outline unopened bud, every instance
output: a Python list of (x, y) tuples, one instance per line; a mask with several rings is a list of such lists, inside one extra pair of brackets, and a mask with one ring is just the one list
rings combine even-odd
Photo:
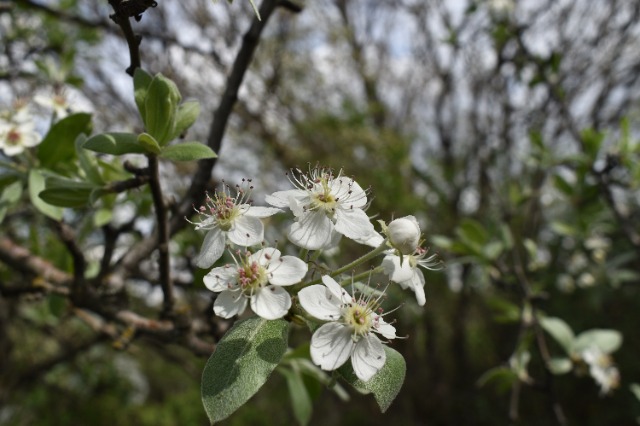
[(419, 225), (415, 217), (413, 216), (407, 216), (405, 217), (396, 219), (390, 222), (387, 228), (387, 235), (392, 246), (405, 255), (413, 254), (419, 244), (421, 233)]

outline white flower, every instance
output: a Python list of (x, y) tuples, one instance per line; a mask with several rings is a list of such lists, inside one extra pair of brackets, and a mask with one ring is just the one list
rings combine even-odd
[(581, 356), (584, 361), (589, 367), (589, 373), (600, 387), (600, 395), (608, 394), (614, 389), (618, 387), (620, 383), (620, 375), (618, 370), (613, 364), (611, 356), (603, 352), (596, 346), (592, 346), (582, 351)]
[(340, 173), (335, 177), (330, 169), (318, 168), (311, 170), (308, 175), (303, 174), (298, 170), (297, 175), (289, 178), (297, 189), (276, 192), (266, 197), (267, 203), (277, 207), (290, 208), (296, 218), (290, 229), (288, 237), (295, 244), (303, 248), (314, 250), (330, 247), (335, 244), (338, 237), (337, 233), (359, 242), (366, 242), (376, 233), (364, 209), (367, 204), (367, 193), (352, 179), (344, 176)]
[(307, 272), (308, 268), (305, 262), (295, 256), (281, 256), (280, 251), (274, 248), (264, 248), (253, 254), (247, 252), (236, 265), (228, 265), (212, 269), (204, 278), (204, 283), (208, 289), (214, 292), (221, 292), (214, 303), (214, 311), (216, 315), (225, 318), (229, 318), (243, 313), (249, 300), (252, 311), (261, 317), (270, 320), (281, 318), (286, 314), (291, 306), (291, 299), (289, 293), (281, 286), (288, 286), (300, 282)]
[(206, 204), (198, 210), (203, 218), (199, 223), (195, 223), (197, 230), (201, 229), (208, 230), (199, 253), (195, 261), (196, 266), (205, 269), (211, 267), (223, 254), (227, 238), (234, 244), (245, 247), (249, 247), (261, 243), (264, 237), (264, 227), (260, 219), (271, 216), (282, 210), (276, 208), (251, 206), (248, 200), (248, 193), (237, 185), (236, 190), (236, 196), (232, 198), (228, 186), (221, 192), (216, 192), (212, 198), (207, 193)]
[(68, 116), (72, 109), (68, 101), (66, 94), (64, 90), (59, 90), (54, 93), (48, 96), (43, 95), (39, 94), (34, 97), (34, 101), (38, 104), (46, 108), (52, 109), (56, 118), (60, 120)]
[(492, 14), (498, 18), (504, 18), (515, 9), (515, 4), (513, 0), (489, 0), (488, 5), (489, 3), (489, 9)]
[(14, 156), (22, 153), (27, 148), (38, 145), (41, 141), (39, 134), (34, 130), (35, 125), (31, 118), (28, 119), (21, 113), (15, 115), (16, 120), (10, 120), (0, 119), (0, 149), (8, 156)]
[(404, 289), (410, 288), (414, 291), (418, 304), (421, 306), (425, 305), (426, 299), (424, 289), (425, 282), (423, 274), (418, 267), (422, 267), (429, 270), (437, 270), (441, 269), (441, 264), (436, 253), (427, 257), (428, 250), (421, 247), (418, 247), (413, 254), (403, 256), (402, 262), (400, 255), (395, 251), (386, 255), (382, 262), (382, 266), (385, 274), (389, 275), (391, 281), (398, 283)]
[(379, 308), (378, 301), (365, 297), (354, 299), (330, 276), (322, 276), (323, 285), (312, 285), (301, 290), (298, 294), (301, 306), (311, 315), (321, 320), (329, 322), (318, 328), (312, 336), (310, 350), (312, 361), (322, 369), (330, 371), (339, 368), (350, 358), (353, 369), (357, 377), (365, 382), (371, 379), (385, 364), (386, 356), (382, 343), (375, 333), (382, 335), (387, 339), (392, 339), (397, 337), (393, 326), (385, 322), (380, 314), (376, 312)]
[(386, 234), (391, 245), (398, 250), (401, 254), (406, 255), (412, 254), (418, 247), (421, 235), (419, 224), (414, 216), (408, 216), (396, 219), (390, 222), (386, 229)]

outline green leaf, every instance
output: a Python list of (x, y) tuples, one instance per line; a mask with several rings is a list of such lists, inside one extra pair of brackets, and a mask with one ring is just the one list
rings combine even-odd
[(143, 147), (139, 144), (137, 135), (130, 133), (105, 133), (96, 135), (90, 138), (84, 143), (82, 147), (89, 150), (101, 153), (116, 155), (121, 155), (131, 153), (144, 153), (145, 151)]
[(109, 223), (110, 223), (111, 220), (113, 216), (113, 211), (114, 210), (110, 209), (100, 208), (102, 209), (97, 210), (94, 216), (93, 221), (95, 226), (97, 227), (101, 227)]
[(4, 219), (7, 209), (17, 203), (20, 198), (22, 194), (22, 181), (16, 181), (6, 187), (2, 192), (0, 196), (0, 223)]
[(558, 234), (564, 236), (573, 236), (577, 234), (578, 230), (573, 226), (569, 224), (557, 221), (552, 221), (551, 226), (552, 230)]
[(42, 166), (46, 167), (53, 168), (57, 165), (71, 161), (75, 158), (76, 152), (74, 143), (77, 137), (83, 133), (90, 133), (91, 115), (86, 113), (77, 113), (66, 117), (53, 125), (38, 147), (37, 156)]
[(63, 212), (61, 208), (47, 203), (42, 199), (40, 198), (38, 194), (45, 189), (45, 177), (41, 170), (37, 169), (32, 169), (29, 173), (29, 178), (28, 182), (30, 199), (35, 208), (45, 215), (57, 221), (61, 221)]
[(45, 190), (39, 193), (38, 196), (46, 202), (55, 206), (66, 207), (81, 207), (89, 204), (90, 197), (92, 192), (97, 186), (88, 182), (82, 182), (56, 177), (51, 177), (45, 179)]
[(633, 393), (638, 400), (640, 400), (640, 385), (636, 383), (632, 383), (629, 387), (631, 392)]
[(144, 122), (148, 133), (162, 146), (169, 142), (174, 132), (176, 119), (176, 110), (181, 97), (175, 83), (161, 74), (157, 74), (150, 83), (145, 101), (145, 108)]
[(161, 151), (160, 145), (158, 143), (153, 137), (147, 133), (142, 133), (138, 135), (137, 142), (148, 152), (154, 154), (159, 154)]
[(149, 86), (154, 78), (150, 74), (138, 67), (135, 70), (133, 79), (134, 87), (134, 99), (140, 113), (141, 117), (145, 118), (145, 102)]
[(173, 161), (191, 161), (210, 158), (216, 158), (217, 156), (214, 151), (206, 145), (198, 142), (185, 142), (164, 147), (159, 157)]
[(432, 244), (440, 248), (445, 249), (447, 250), (451, 248), (453, 244), (453, 240), (450, 238), (445, 236), (439, 235), (434, 235), (429, 238), (429, 239)]
[(540, 318), (540, 324), (544, 330), (548, 332), (565, 350), (567, 354), (571, 354), (572, 347), (575, 339), (574, 334), (569, 325), (560, 318), (551, 317)]
[(79, 135), (75, 142), (76, 152), (80, 166), (86, 177), (90, 182), (100, 186), (105, 183), (101, 175), (97, 159), (93, 154), (89, 155), (88, 150), (84, 149), (83, 146), (87, 139), (85, 135)]
[(496, 367), (487, 371), (480, 377), (476, 383), (478, 387), (483, 387), (489, 383), (493, 383), (497, 386), (499, 391), (503, 392), (509, 389), (518, 379), (517, 374), (511, 368), (503, 367)]
[(299, 371), (282, 368), (277, 370), (285, 377), (292, 405), (294, 416), (299, 424), (303, 426), (307, 425), (311, 419), (312, 409), (312, 401), (303, 380), (302, 376)]
[(203, 372), (201, 394), (205, 410), (212, 423), (225, 419), (233, 413), (258, 391), (278, 364), (287, 349), (289, 322), (282, 320), (269, 321), (258, 317), (252, 317), (235, 323), (218, 344), (216, 350), (207, 362)]
[(585, 151), (588, 154), (591, 161), (595, 160), (596, 157), (604, 140), (605, 136), (605, 132), (599, 132), (591, 128), (586, 128), (581, 133), (581, 137)]
[(547, 367), (552, 374), (558, 375), (565, 374), (571, 371), (573, 367), (573, 364), (569, 358), (563, 357), (556, 357), (550, 359), (547, 363)]
[(588, 330), (579, 334), (575, 339), (572, 349), (575, 353), (579, 353), (592, 346), (596, 346), (604, 353), (608, 354), (614, 352), (621, 346), (623, 338), (621, 333), (616, 330), (606, 329), (591, 329), (593, 330)]
[(169, 140), (172, 140), (178, 137), (194, 124), (200, 113), (200, 105), (198, 101), (187, 101), (178, 106), (176, 117), (175, 128)]
[(404, 359), (401, 354), (385, 345), (386, 360), (385, 364), (381, 370), (366, 383), (357, 378), (349, 362), (338, 369), (338, 371), (345, 379), (349, 383), (360, 392), (373, 394), (383, 414), (387, 410), (399, 392), (404, 382), (406, 371), (406, 364)]

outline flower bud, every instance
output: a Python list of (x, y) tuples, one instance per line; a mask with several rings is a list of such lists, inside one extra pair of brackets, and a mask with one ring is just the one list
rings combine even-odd
[(392, 246), (398, 250), (404, 255), (412, 254), (418, 246), (420, 239), (421, 233), (419, 225), (414, 216), (408, 216), (396, 219), (390, 222), (387, 228), (387, 235)]

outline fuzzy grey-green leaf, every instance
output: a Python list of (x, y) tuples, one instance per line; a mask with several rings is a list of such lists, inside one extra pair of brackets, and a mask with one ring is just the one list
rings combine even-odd
[(373, 394), (383, 414), (388, 409), (400, 390), (404, 382), (406, 371), (406, 364), (404, 359), (401, 354), (385, 345), (386, 361), (381, 370), (368, 381), (364, 382), (357, 378), (349, 362), (341, 367), (338, 371), (345, 379), (349, 383), (360, 392)]
[(267, 320), (257, 317), (253, 317), (238, 322), (228, 331), (218, 344), (216, 350), (209, 359), (203, 372), (201, 394), (204, 407), (212, 423), (225, 419), (239, 408), (261, 388), (282, 358), (287, 348), (289, 322), (282, 320)]

